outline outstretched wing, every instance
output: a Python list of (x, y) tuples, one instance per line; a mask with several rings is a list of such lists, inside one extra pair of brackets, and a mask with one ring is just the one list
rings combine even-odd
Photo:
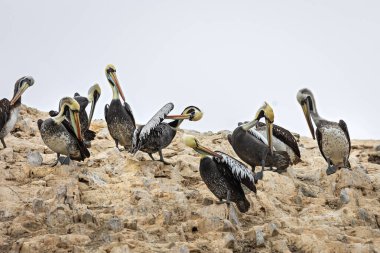
[(341, 128), (344, 132), (349, 143), (349, 153), (351, 150), (351, 142), (350, 137), (346, 123), (342, 120), (340, 120), (339, 123), (338, 123)]
[(124, 102), (124, 107), (126, 111), (132, 119), (133, 120), (133, 124), (136, 125), (135, 121), (130, 105), (128, 103)]
[(233, 177), (234, 178), (245, 185), (247, 187), (254, 192), (256, 192), (255, 181), (255, 177), (252, 171), (247, 168), (244, 164), (228, 155), (222, 152), (218, 151), (215, 152), (222, 156), (222, 159), (216, 158), (215, 159), (219, 162), (226, 164), (229, 167)]
[(134, 152), (138, 152), (137, 151), (145, 141), (151, 133), (165, 118), (169, 113), (173, 110), (174, 106), (172, 103), (168, 103), (159, 110), (148, 122), (148, 123), (141, 128), (135, 130), (134, 136), (133, 139), (133, 148)]
[(2, 130), (9, 118), (10, 110), (10, 101), (8, 99), (4, 98), (5, 99), (0, 100), (0, 131)]

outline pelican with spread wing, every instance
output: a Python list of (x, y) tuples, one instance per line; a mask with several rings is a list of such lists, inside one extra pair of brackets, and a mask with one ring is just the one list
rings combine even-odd
[(240, 212), (246, 212), (250, 209), (250, 204), (246, 197), (242, 187), (242, 183), (244, 185), (252, 191), (256, 193), (256, 188), (255, 183), (257, 182), (256, 175), (243, 164), (229, 155), (219, 151), (213, 151), (201, 145), (195, 137), (190, 135), (183, 135), (183, 142), (189, 147), (193, 148), (194, 150), (202, 155), (199, 167), (200, 174), (202, 179), (211, 192), (219, 199), (220, 203), (227, 203), (228, 206), (232, 201), (236, 204)]
[[(183, 121), (186, 119), (190, 121), (197, 121), (201, 119), (203, 115), (200, 109), (194, 106), (190, 106), (184, 109), (184, 111), (179, 115), (167, 115), (172, 111), (174, 107), (173, 103), (169, 103), (164, 106), (150, 119), (146, 125), (143, 125), (136, 129), (133, 138), (133, 153), (135, 153), (139, 150), (149, 154), (152, 160), (155, 160), (152, 154), (158, 152), (160, 156), (160, 161), (165, 164), (169, 164), (164, 159), (162, 153), (162, 149), (167, 147), (171, 143), (175, 136), (178, 129)], [(165, 119), (173, 119), (173, 121), (166, 123), (162, 121)]]

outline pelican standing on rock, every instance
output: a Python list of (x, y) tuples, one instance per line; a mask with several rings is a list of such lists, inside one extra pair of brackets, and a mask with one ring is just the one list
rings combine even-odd
[[(91, 147), (91, 141), (95, 139), (96, 133), (89, 129), (92, 119), (95, 107), (96, 104), (101, 94), (101, 90), (100, 85), (96, 84), (91, 86), (88, 92), (88, 97), (84, 97), (77, 93), (74, 94), (74, 99), (79, 103), (80, 107), (79, 115), (81, 131), (84, 141), (87, 147)], [(91, 103), (90, 116), (88, 117), (86, 110), (88, 103)], [(52, 117), (57, 116), (59, 112), (54, 111), (50, 111), (49, 114)], [(68, 110), (66, 113), (66, 118), (70, 121), (70, 116)]]
[[(298, 164), (301, 160), (301, 156), (297, 141), (292, 133), (286, 129), (273, 123), (273, 134), (272, 138), (273, 146), (274, 150), (279, 151), (286, 151), (289, 155), (291, 160), (291, 164)], [(262, 135), (262, 137), (266, 139), (266, 135), (267, 131), (266, 124), (258, 121), (256, 125), (253, 129), (258, 133)], [(244, 123), (239, 123), (239, 126), (243, 124)], [(265, 142), (267, 145), (267, 139)], [(244, 122), (247, 123), (249, 122)]]
[[(241, 125), (236, 128), (233, 133), (228, 135), (228, 140), (236, 153), (241, 159), (252, 167), (253, 171), (257, 165), (262, 165), (262, 170), (256, 174), (258, 179), (262, 179), (263, 175), (264, 167), (276, 167), (278, 172), (283, 172), (290, 165), (290, 157), (286, 151), (273, 151), (273, 144), (272, 140), (274, 116), (273, 110), (266, 102), (264, 104), (257, 112), (253, 121)], [(265, 117), (267, 137), (265, 137), (253, 128), (262, 117)]]
[[(167, 165), (169, 164), (164, 159), (162, 153), (162, 149), (167, 147), (171, 143), (175, 136), (178, 129), (182, 122), (186, 119), (190, 121), (197, 121), (201, 119), (203, 115), (200, 109), (194, 106), (190, 106), (184, 109), (181, 115), (167, 115), (172, 111), (174, 107), (173, 103), (168, 103), (159, 110), (149, 121), (146, 125), (141, 126), (135, 130), (133, 138), (133, 153), (135, 153), (139, 150), (149, 154), (152, 160), (155, 160), (152, 154), (158, 152), (160, 156), (160, 161)], [(173, 121), (168, 123), (162, 122), (165, 119), (174, 119)]]
[[(52, 150), (57, 153), (57, 161), (52, 166), (57, 165), (61, 154), (65, 155), (70, 159), (78, 161), (82, 161), (91, 156), (82, 139), (79, 116), (80, 106), (78, 102), (72, 98), (66, 97), (60, 100), (60, 110), (57, 116), (45, 120), (39, 119), (37, 123), (41, 134), (42, 139), (47, 146)], [(65, 114), (68, 112), (70, 116), (70, 121), (65, 120)]]
[[(120, 85), (118, 79), (116, 75), (116, 68), (111, 64), (106, 67), (105, 71), (107, 79), (112, 89), (113, 97), (110, 105), (107, 104), (104, 111), (105, 117), (110, 134), (114, 140), (117, 148), (120, 150), (118, 146), (119, 144), (123, 146), (125, 150), (132, 151), (132, 142), (133, 134), (135, 130), (136, 126), (134, 117), (131, 109), (128, 103), (125, 102), (125, 98)], [(120, 100), (120, 96), (123, 101), (123, 104)]]
[(202, 155), (199, 167), (199, 171), (202, 179), (211, 192), (219, 199), (219, 203), (227, 203), (228, 206), (232, 200), (236, 204), (240, 212), (246, 212), (250, 209), (250, 204), (246, 197), (241, 184), (243, 184), (256, 194), (255, 179), (255, 175), (247, 167), (237, 160), (222, 152), (218, 151), (213, 151), (201, 145), (195, 137), (190, 135), (184, 135), (182, 139), (184, 143)]
[[(316, 136), (319, 148), (322, 155), (328, 164), (328, 167), (326, 171), (327, 175), (335, 173), (337, 169), (343, 167), (350, 168), (349, 157), (351, 149), (351, 143), (347, 125), (342, 119), (338, 123), (326, 120), (320, 116), (317, 111), (315, 99), (312, 93), (309, 89), (300, 89), (297, 94), (297, 100), (301, 106), (303, 111), (313, 138)], [(311, 118), (316, 126), (315, 134), (314, 131), (314, 127), (311, 121)]]
[(28, 88), (34, 84), (34, 79), (29, 76), (25, 76), (16, 81), (14, 88), (14, 93), (13, 97), (10, 102), (7, 98), (0, 100), (0, 139), (2, 144), (5, 149), (7, 144), (5, 144), (4, 137), (13, 130), (18, 118), (19, 113), (21, 104), (21, 96), (26, 90)]

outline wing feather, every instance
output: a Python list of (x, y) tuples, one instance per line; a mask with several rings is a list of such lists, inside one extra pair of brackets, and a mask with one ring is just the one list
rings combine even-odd
[(77, 137), (74, 130), (69, 122), (65, 118), (62, 122), (62, 124), (69, 133), (75, 139), (78, 144), (78, 145), (81, 155), (83, 161), (86, 158), (90, 157), (90, 155), (89, 151), (83, 141), (80, 141)]
[(132, 110), (129, 104), (125, 102), (124, 103), (124, 107), (126, 111), (132, 119), (133, 120), (133, 124), (136, 125), (135, 120), (133, 115)]
[(256, 192), (255, 181), (255, 177), (252, 171), (247, 168), (244, 164), (228, 155), (222, 152), (218, 151), (215, 152), (217, 153), (223, 157), (222, 159), (214, 158), (218, 161), (227, 165), (230, 169), (234, 178), (245, 185), (247, 187), (254, 192)]
[(349, 133), (346, 123), (342, 120), (340, 120), (339, 123), (338, 123), (341, 128), (344, 132), (349, 143), (349, 153), (351, 150), (351, 142)]
[(4, 98), (5, 99), (0, 100), (0, 132), (5, 125), (9, 118), (10, 110), (10, 101), (8, 99)]

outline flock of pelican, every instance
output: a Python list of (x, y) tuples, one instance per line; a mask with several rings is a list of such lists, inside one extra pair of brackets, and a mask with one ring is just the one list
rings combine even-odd
[[(199, 167), (201, 177), (211, 192), (219, 199), (219, 203), (229, 203), (234, 202), (241, 212), (247, 212), (250, 206), (243, 190), (242, 185), (256, 193), (255, 183), (263, 178), (265, 167), (282, 174), (292, 164), (296, 164), (301, 160), (301, 156), (297, 141), (289, 131), (282, 127), (274, 124), (274, 112), (269, 104), (265, 103), (262, 107), (258, 109), (252, 121), (241, 122), (232, 133), (228, 135), (228, 141), (239, 158), (251, 167), (250, 170), (246, 165), (229, 155), (219, 151), (214, 151), (204, 146), (193, 136), (184, 134), (183, 141), (186, 145), (202, 155)], [(105, 70), (106, 77), (111, 87), (113, 96), (110, 104), (105, 106), (104, 115), (110, 134), (114, 140), (116, 148), (135, 154), (138, 151), (146, 152), (154, 161), (153, 153), (158, 153), (160, 162), (167, 164), (161, 151), (168, 146), (174, 138), (178, 129), (184, 120), (197, 121), (203, 117), (202, 111), (195, 106), (188, 106), (179, 115), (169, 115), (175, 106), (171, 103), (166, 103), (145, 125), (137, 126), (130, 105), (127, 103), (113, 65), (108, 65)], [(90, 156), (91, 141), (95, 139), (95, 131), (89, 130), (96, 104), (101, 94), (101, 88), (97, 83), (89, 89), (87, 97), (81, 96), (76, 92), (73, 97), (65, 97), (60, 100), (58, 111), (49, 111), (50, 118), (44, 120), (38, 119), (38, 126), (43, 142), (53, 151), (57, 154), (57, 159), (52, 166), (59, 164), (69, 164), (70, 160), (83, 161)], [(350, 168), (349, 158), (351, 147), (349, 134), (346, 123), (342, 120), (336, 122), (325, 120), (318, 114), (315, 99), (311, 91), (307, 89), (300, 89), (297, 94), (297, 101), (301, 106), (313, 139), (317, 138), (317, 142), (321, 153), (327, 163), (327, 175), (333, 174), (341, 167)], [(14, 95), (10, 101), (5, 98), (0, 101), (0, 138), (2, 145), (6, 148), (4, 137), (13, 130), (19, 114), (22, 94), (34, 83), (34, 79), (28, 75), (16, 81), (14, 88)], [(85, 108), (91, 103), (89, 117)], [(256, 165), (261, 167), (260, 172), (255, 172)], [(172, 120), (164, 123), (165, 119)], [(259, 121), (264, 118), (264, 122)]]

